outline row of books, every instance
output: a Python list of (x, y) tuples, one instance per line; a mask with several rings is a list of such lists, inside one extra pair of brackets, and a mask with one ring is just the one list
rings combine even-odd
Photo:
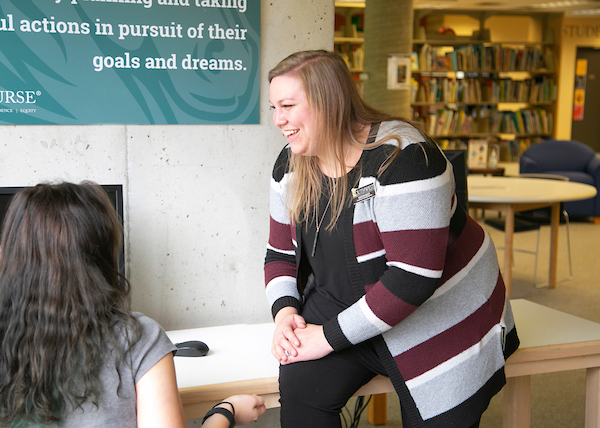
[(434, 47), (425, 42), (418, 51), (413, 52), (411, 63), (414, 71), (460, 71), (483, 72), (520, 71), (534, 72), (545, 71), (551, 72), (555, 71), (553, 55), (549, 50), (543, 55), (539, 46), (513, 47), (507, 47), (499, 44), (489, 45), (480, 45), (474, 44), (453, 47), (451, 52), (447, 47)]
[(490, 130), (493, 133), (526, 134), (541, 134), (546, 135), (551, 134), (554, 127), (553, 118), (553, 114), (543, 109), (524, 109), (514, 112), (499, 112), (492, 116)]
[(449, 78), (421, 77), (414, 101), (419, 102), (433, 103), (438, 102), (463, 103), (478, 103), (482, 101), (481, 85), (479, 81), (473, 78), (461, 79), (460, 80)]
[(346, 52), (346, 45), (337, 45), (337, 51), (344, 60), (350, 69), (358, 70), (362, 70), (364, 66), (364, 50), (362, 46), (352, 46), (350, 54)]
[[(497, 145), (499, 149), (499, 162), (514, 162), (518, 161), (522, 153), (533, 144), (539, 143), (543, 140), (540, 136), (533, 138), (517, 138), (513, 140), (499, 140)], [(440, 147), (444, 150), (468, 150), (468, 144), (465, 140), (457, 139), (438, 139), (437, 142)]]
[(463, 140), (457, 139), (439, 139), (436, 141), (443, 151), (444, 150), (467, 150), (468, 148), (467, 142)]
[(479, 122), (477, 118), (463, 110), (457, 110), (445, 109), (429, 113), (425, 118), (425, 132), (432, 136), (464, 135), (479, 132)]
[(517, 138), (513, 140), (500, 140), (499, 143), (500, 155), (499, 157), (501, 162), (514, 162), (518, 161), (522, 153), (526, 150), (533, 144), (543, 141), (543, 137), (535, 137), (533, 138)]
[(518, 81), (520, 80), (505, 79), (491, 80), (485, 80), (481, 82), (482, 90), (482, 97), (484, 101), (505, 102), (547, 103), (556, 102), (557, 98), (558, 88), (556, 81), (552, 78), (545, 76)]
[(481, 80), (473, 78), (459, 79), (444, 77), (435, 77), (421, 76), (418, 81), (418, 85), (413, 102), (424, 103), (436, 103), (443, 102), (452, 103), (513, 102), (542, 103), (556, 102), (557, 96), (557, 85), (554, 79), (546, 76), (533, 79), (521, 80), (504, 79), (494, 80), (489, 79)]
[(456, 110), (450, 109), (430, 110), (424, 117), (415, 117), (414, 120), (422, 122), (422, 128), (428, 135), (436, 137), (445, 136), (468, 136), (498, 134), (514, 134), (523, 135), (527, 134), (550, 135), (554, 126), (552, 113), (542, 109), (523, 109), (515, 112), (509, 111), (480, 111), (478, 115), (469, 113), (462, 109)]

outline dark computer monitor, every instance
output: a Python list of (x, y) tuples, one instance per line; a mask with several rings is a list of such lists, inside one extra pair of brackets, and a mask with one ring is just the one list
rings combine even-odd
[(456, 185), (456, 193), (460, 204), (468, 211), (468, 200), (467, 177), (468, 173), (467, 168), (466, 155), (466, 151), (462, 150), (443, 150), (444, 153), (452, 165), (453, 167)]
[[(115, 209), (122, 226), (123, 224), (123, 190), (122, 185), (101, 185), (108, 195)], [(0, 233), (1, 235), (4, 219), (10, 202), (15, 194), (27, 187), (0, 187)], [(125, 275), (125, 267), (124, 248), (122, 248), (119, 257), (118, 267), (121, 274)]]

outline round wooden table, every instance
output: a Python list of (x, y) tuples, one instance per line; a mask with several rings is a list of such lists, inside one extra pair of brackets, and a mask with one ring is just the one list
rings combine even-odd
[(551, 207), (551, 229), (550, 252), (549, 281), (550, 287), (556, 287), (557, 248), (560, 208), (560, 202), (588, 199), (595, 196), (597, 192), (593, 186), (576, 182), (537, 178), (505, 177), (469, 175), (467, 180), (469, 209), (489, 209), (504, 212), (506, 217), (505, 230), (505, 249), (503, 275), (508, 294), (510, 297), (512, 278), (511, 264), (512, 260), (514, 225), (514, 214), (518, 212), (547, 207)]

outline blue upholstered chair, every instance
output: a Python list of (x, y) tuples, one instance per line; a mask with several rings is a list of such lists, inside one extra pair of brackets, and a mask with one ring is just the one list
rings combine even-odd
[(592, 148), (580, 142), (573, 140), (547, 140), (531, 146), (520, 156), (520, 173), (537, 173), (561, 175), (567, 177), (570, 181), (583, 183), (591, 185), (598, 189), (598, 194), (593, 198), (579, 201), (565, 202), (564, 208), (570, 217), (594, 217), (595, 223), (600, 223), (600, 160)]

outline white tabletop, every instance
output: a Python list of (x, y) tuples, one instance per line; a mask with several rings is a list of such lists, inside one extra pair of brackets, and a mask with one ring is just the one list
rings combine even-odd
[(534, 178), (487, 176), (474, 175), (469, 175), (467, 180), (468, 192), (468, 199), (470, 203), (526, 203), (547, 202), (552, 203), (587, 199), (596, 196), (596, 188), (590, 185), (569, 181), (564, 181)]
[(513, 299), (511, 303), (518, 335), (521, 342), (521, 348), (528, 348), (600, 340), (600, 324), (587, 320), (523, 299)]
[(274, 323), (248, 325), (244, 324), (171, 331), (166, 332), (172, 342), (176, 343), (191, 340), (201, 340), (209, 346), (209, 353), (203, 357), (175, 357), (175, 365), (178, 387), (183, 388), (195, 386), (272, 377), (277, 377), (279, 373), (279, 363), (270, 352), (274, 327)]
[[(245, 324), (172, 331), (166, 333), (174, 343), (190, 340), (202, 340), (211, 348), (205, 357), (175, 357), (175, 364), (178, 387), (182, 388), (246, 380), (277, 377), (279, 373), (279, 364), (270, 351), (274, 324), (270, 322), (263, 324)], [(596, 323), (546, 307), (523, 299), (516, 299), (511, 302), (518, 334), (521, 342), (520, 348), (525, 348), (600, 340), (600, 324)]]

